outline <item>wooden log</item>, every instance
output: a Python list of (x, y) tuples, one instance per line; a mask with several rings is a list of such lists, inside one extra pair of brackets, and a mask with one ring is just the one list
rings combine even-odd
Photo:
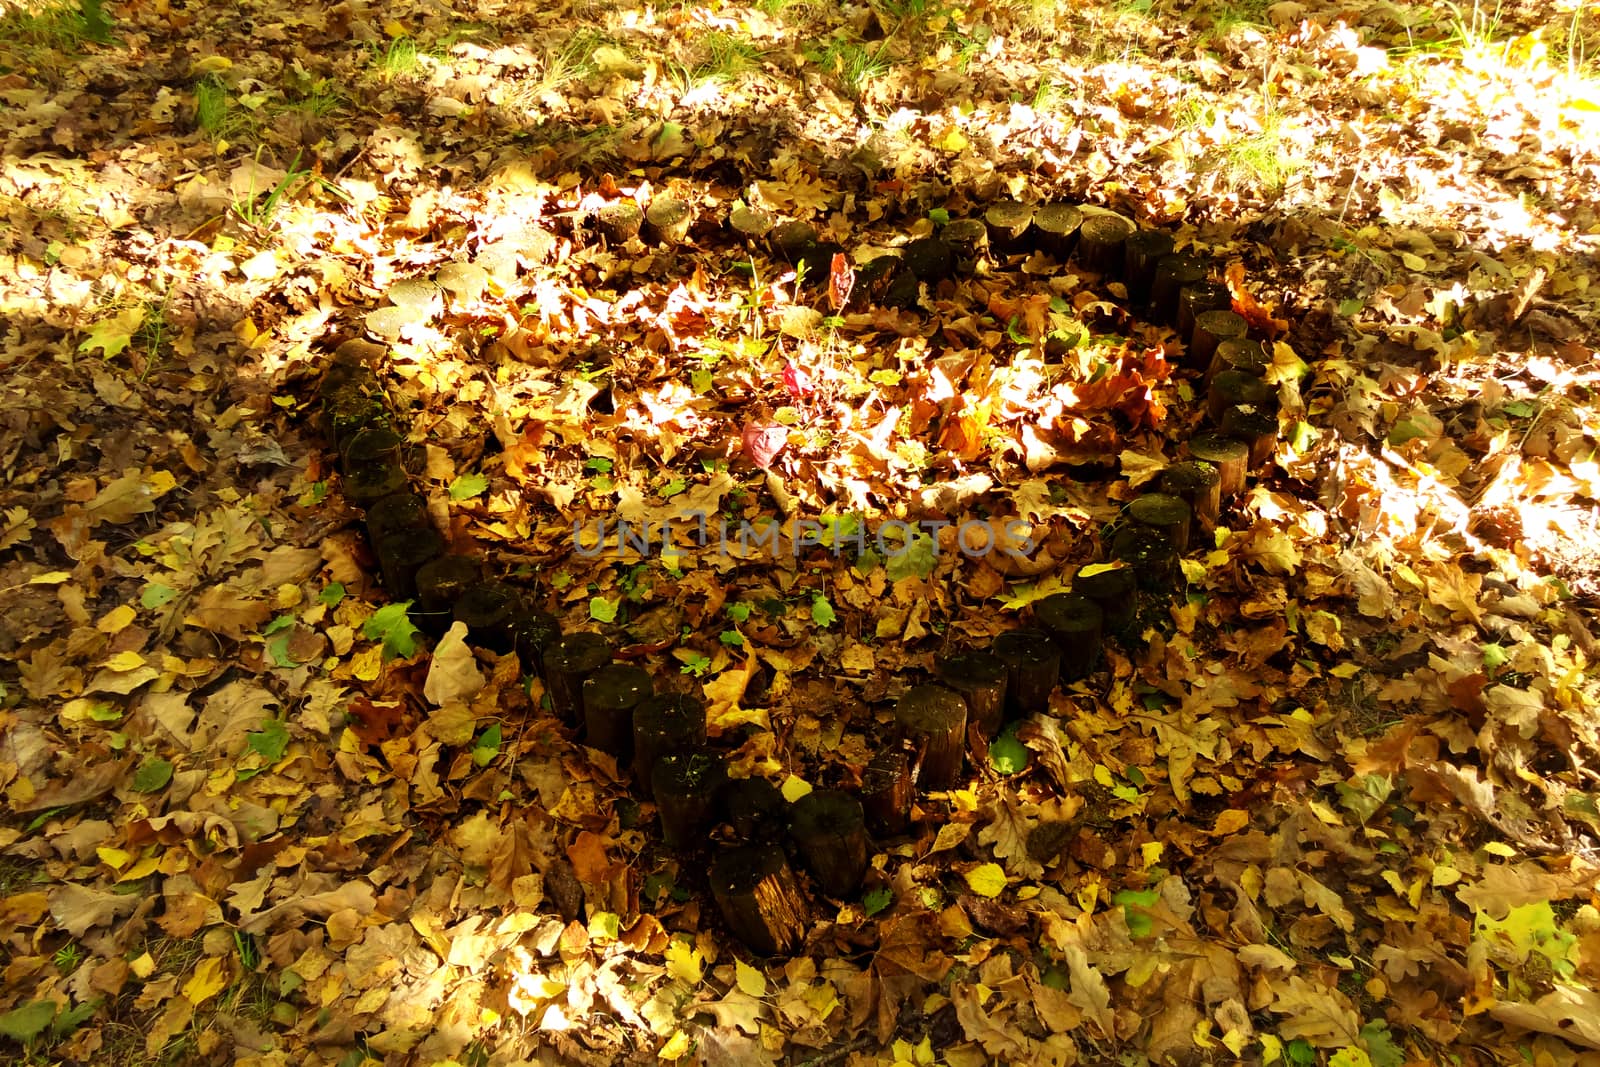
[(1193, 513), (1188, 502), (1177, 496), (1164, 493), (1147, 493), (1136, 498), (1126, 507), (1129, 517), (1139, 523), (1156, 529), (1162, 533), (1180, 554), (1188, 549)]
[(903, 737), (912, 743), (919, 755), (921, 785), (930, 790), (949, 789), (960, 777), (964, 752), (967, 711), (965, 702), (959, 694), (945, 686), (926, 684), (914, 687), (905, 693), (896, 704), (895, 715)]
[(401, 531), (388, 535), (374, 547), (380, 567), (384, 591), (394, 601), (414, 600), (416, 596), (416, 575), (423, 565), (444, 553), (446, 545), (442, 536), (431, 527)]
[(883, 836), (899, 836), (909, 828), (916, 783), (912, 773), (913, 753), (902, 743), (876, 753), (867, 766), (862, 776), (861, 797), (868, 824), (873, 833)]
[(902, 255), (905, 266), (920, 281), (931, 283), (950, 277), (954, 270), (955, 256), (950, 246), (942, 238), (930, 236), (911, 241), (903, 248)]
[(723, 789), (727, 782), (726, 762), (724, 756), (707, 749), (679, 749), (664, 754), (655, 761), (649, 785), (660, 820), (663, 844), (676, 851), (694, 848), (705, 843)]
[(1211, 310), (1196, 314), (1194, 327), (1185, 356), (1185, 364), (1191, 368), (1209, 371), (1217, 349), (1221, 342), (1227, 340), (1244, 339), (1249, 326), (1244, 318), (1231, 310)]
[(1236, 405), (1246, 405), (1262, 409), (1268, 409), (1275, 398), (1273, 389), (1265, 380), (1242, 371), (1223, 371), (1213, 378), (1207, 390), (1207, 416), (1215, 423), (1219, 424), (1224, 411)]
[(347, 472), (361, 466), (389, 462), (403, 465), (402, 454), (403, 440), (397, 432), (386, 426), (376, 426), (361, 430), (346, 438), (341, 453), (340, 461), (342, 470)]
[(1122, 562), (1132, 569), (1140, 589), (1148, 594), (1169, 595), (1177, 588), (1181, 572), (1177, 550), (1162, 532), (1152, 527), (1137, 523), (1128, 523), (1116, 532), (1112, 539), (1110, 554), (1112, 558)]
[(962, 696), (966, 703), (969, 729), (976, 727), (987, 741), (998, 733), (1005, 715), (1005, 699), (1008, 674), (1006, 667), (992, 652), (984, 650), (969, 650), (941, 660), (936, 667), (940, 682)]
[(524, 673), (533, 675), (543, 679), (545, 675), (544, 658), (547, 650), (559, 640), (562, 634), (558, 620), (547, 612), (536, 610), (524, 610), (513, 623), (513, 644)]
[(353, 468), (343, 475), (342, 486), (346, 499), (357, 506), (369, 506), (387, 496), (407, 490), (409, 483), (407, 472), (402, 465), (394, 461), (383, 461)]
[(1032, 205), (1007, 200), (993, 204), (986, 210), (984, 220), (988, 231), (990, 248), (998, 255), (1007, 256), (1027, 252), (1035, 210)]
[(603, 205), (595, 214), (596, 227), (610, 245), (622, 244), (638, 236), (644, 221), (644, 213), (637, 202), (629, 196)]
[(1272, 457), (1277, 444), (1279, 424), (1276, 415), (1265, 409), (1249, 405), (1234, 405), (1224, 411), (1219, 428), (1222, 434), (1245, 443), (1250, 448), (1246, 466), (1252, 471), (1260, 470)]
[(1191, 458), (1214, 465), (1219, 475), (1218, 491), (1220, 500), (1226, 501), (1243, 491), (1248, 468), (1249, 448), (1243, 443), (1216, 432), (1204, 432), (1190, 437), (1185, 446)]
[(1005, 663), (1008, 671), (1007, 698), (1008, 712), (1013, 716), (1041, 714), (1048, 710), (1050, 695), (1059, 680), (1060, 670), (1060, 653), (1051, 637), (1042, 631), (1030, 629), (1017, 629), (996, 636), (991, 648), (995, 655)]
[(413, 492), (397, 492), (384, 497), (366, 508), (365, 521), (369, 542), (374, 545), (388, 534), (402, 530), (420, 528), (432, 525), (427, 503), (422, 496)]
[(1174, 464), (1163, 471), (1159, 485), (1161, 492), (1175, 496), (1188, 503), (1196, 521), (1206, 532), (1214, 529), (1219, 519), (1221, 477), (1214, 465), (1197, 459)]
[(560, 637), (548, 647), (544, 654), (544, 681), (555, 712), (564, 721), (575, 724), (581, 711), (581, 693), (583, 681), (610, 662), (614, 653), (613, 645), (600, 634), (587, 631), (581, 631)]
[(474, 559), (462, 555), (448, 554), (430, 561), (419, 568), (416, 578), (417, 596), (417, 609), (413, 614), (419, 628), (435, 637), (442, 636), (449, 628), (454, 616), (454, 608), (465, 590), (480, 579), (480, 566)]
[(588, 746), (608, 753), (616, 758), (619, 766), (625, 766), (632, 761), (634, 753), (635, 709), (653, 693), (653, 680), (648, 672), (634, 664), (611, 664), (601, 668), (585, 679), (581, 691), (584, 712), (585, 742)]
[(521, 595), (515, 587), (497, 580), (475, 582), (463, 590), (453, 609), (453, 618), (467, 626), (469, 639), (474, 645), (502, 655), (511, 652), (514, 647), (513, 626), (522, 609)]
[(1197, 316), (1205, 311), (1218, 310), (1231, 310), (1232, 298), (1227, 286), (1221, 283), (1202, 281), (1180, 289), (1176, 327), (1179, 337), (1192, 348), (1192, 340)]
[(746, 843), (767, 843), (783, 831), (789, 805), (777, 787), (766, 778), (751, 777), (729, 780), (723, 787), (719, 803), (723, 818), (731, 828), (736, 839)]
[(1128, 236), (1124, 243), (1123, 277), (1127, 287), (1130, 303), (1141, 307), (1151, 300), (1152, 288), (1159, 261), (1173, 253), (1176, 242), (1169, 232), (1153, 229), (1143, 229)]
[(1079, 228), (1083, 221), (1083, 213), (1075, 206), (1063, 203), (1048, 203), (1038, 207), (1034, 215), (1035, 241), (1039, 249), (1050, 255), (1060, 263), (1066, 263), (1077, 241)]
[(1219, 342), (1207, 371), (1205, 380), (1207, 385), (1221, 372), (1229, 370), (1242, 371), (1256, 377), (1265, 377), (1271, 359), (1261, 343), (1247, 338), (1233, 338)]
[(1060, 654), (1060, 680), (1071, 682), (1083, 679), (1092, 673), (1100, 657), (1103, 640), (1104, 613), (1098, 604), (1089, 597), (1075, 593), (1057, 593), (1035, 602), (1032, 607), (1033, 621), (1054, 639)]
[(706, 741), (706, 708), (702, 701), (688, 693), (672, 693), (652, 696), (640, 703), (633, 711), (633, 767), (635, 782), (648, 786), (655, 762), (666, 752), (679, 748), (692, 749), (703, 747)]
[(391, 427), (392, 423), (388, 409), (382, 398), (361, 392), (339, 393), (325, 409), (325, 424), (337, 451), (356, 434), (368, 429)]
[(981, 219), (955, 219), (942, 228), (939, 235), (953, 250), (956, 259), (955, 270), (960, 271), (971, 271), (979, 260), (988, 253), (988, 230)]
[(793, 264), (798, 261), (803, 253), (818, 243), (818, 233), (814, 226), (804, 222), (795, 220), (779, 224), (773, 228), (768, 236), (768, 242), (775, 254), (786, 262)]
[(1076, 255), (1078, 263), (1086, 269), (1102, 276), (1118, 276), (1124, 265), (1125, 259), (1124, 243), (1134, 230), (1134, 225), (1126, 218), (1110, 214), (1097, 214), (1086, 217), (1080, 226)]
[(712, 862), (710, 877), (712, 893), (729, 931), (757, 956), (772, 956), (791, 953), (801, 945), (810, 922), (809, 910), (781, 847), (769, 844), (740, 847), (723, 853)]
[(775, 220), (771, 214), (763, 210), (739, 203), (730, 211), (727, 225), (748, 241), (753, 242), (766, 238), (773, 229)]
[(1117, 562), (1086, 565), (1075, 576), (1072, 583), (1072, 591), (1090, 599), (1101, 609), (1103, 632), (1125, 637), (1131, 630), (1137, 614), (1139, 598), (1136, 576), (1133, 569)]
[(868, 868), (870, 851), (863, 806), (854, 796), (839, 790), (817, 789), (796, 801), (790, 809), (789, 830), (818, 886), (825, 895), (840, 899), (851, 898), (857, 893)]
[(655, 243), (669, 247), (682, 243), (686, 238), (694, 219), (694, 211), (688, 203), (668, 196), (655, 196), (645, 212), (646, 235)]
[(1155, 319), (1169, 326), (1176, 325), (1178, 318), (1179, 295), (1184, 288), (1201, 282), (1205, 279), (1206, 267), (1204, 261), (1192, 256), (1175, 254), (1162, 257), (1157, 264), (1151, 287), (1150, 306)]

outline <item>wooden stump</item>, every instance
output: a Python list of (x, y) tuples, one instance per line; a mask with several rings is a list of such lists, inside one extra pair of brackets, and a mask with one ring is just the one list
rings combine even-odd
[(774, 220), (771, 214), (766, 211), (738, 203), (731, 211), (728, 218), (728, 226), (748, 241), (758, 241), (768, 236), (774, 227)]
[(1126, 564), (1133, 572), (1140, 589), (1150, 594), (1169, 595), (1177, 588), (1181, 573), (1178, 552), (1162, 532), (1152, 527), (1130, 522), (1113, 536), (1110, 551), (1112, 558)]
[(1079, 264), (1086, 269), (1102, 276), (1117, 276), (1123, 267), (1125, 262), (1124, 243), (1134, 230), (1133, 224), (1121, 216), (1109, 214), (1097, 214), (1086, 217), (1081, 223), (1076, 254)]
[(1050, 203), (1039, 206), (1034, 217), (1035, 237), (1038, 247), (1061, 263), (1065, 263), (1069, 257), (1077, 240), (1079, 228), (1083, 221), (1083, 214), (1076, 206), (1062, 203)]
[(402, 453), (403, 439), (390, 427), (371, 427), (362, 430), (347, 438), (341, 451), (341, 469), (348, 471), (368, 464), (389, 463), (402, 464)]
[(584, 714), (586, 744), (614, 756), (620, 766), (626, 766), (634, 757), (635, 709), (652, 694), (653, 684), (650, 674), (638, 666), (630, 664), (611, 664), (601, 668), (585, 679), (581, 691)]
[(857, 893), (868, 868), (870, 850), (863, 806), (855, 797), (838, 790), (820, 789), (803, 796), (790, 807), (789, 832), (799, 846), (805, 862), (823, 893), (834, 898), (851, 898)]
[(682, 243), (686, 238), (694, 217), (694, 212), (689, 204), (668, 196), (657, 196), (652, 199), (645, 213), (646, 232), (650, 239), (658, 244), (669, 247)]
[(542, 679), (546, 677), (544, 662), (546, 651), (560, 639), (562, 635), (558, 619), (546, 612), (529, 609), (523, 612), (513, 624), (513, 643), (524, 673), (535, 675)]
[(926, 684), (914, 687), (904, 694), (897, 703), (895, 715), (903, 736), (913, 744), (920, 757), (920, 784), (931, 790), (949, 789), (960, 777), (965, 744), (966, 704), (959, 694), (945, 686)]
[(342, 485), (346, 499), (357, 506), (369, 506), (387, 496), (409, 489), (409, 480), (405, 468), (396, 461), (384, 461), (355, 467), (344, 475)]
[(476, 582), (464, 589), (454, 606), (454, 619), (466, 625), (473, 644), (501, 655), (511, 652), (514, 646), (513, 625), (522, 608), (520, 592), (514, 587), (498, 580)]
[(1123, 277), (1127, 287), (1130, 304), (1141, 306), (1150, 302), (1153, 283), (1159, 261), (1173, 253), (1175, 241), (1171, 234), (1161, 230), (1145, 229), (1129, 235), (1124, 243)]
[(1250, 470), (1257, 471), (1270, 460), (1275, 450), (1278, 437), (1278, 420), (1275, 414), (1261, 408), (1249, 405), (1234, 405), (1224, 411), (1220, 425), (1220, 433), (1245, 443), (1249, 449), (1247, 465)]
[(1232, 302), (1231, 294), (1226, 285), (1214, 282), (1199, 282), (1185, 287), (1180, 291), (1176, 327), (1179, 337), (1192, 348), (1194, 330), (1197, 316), (1203, 312), (1215, 310), (1231, 310)]
[(1023, 253), (1028, 250), (1029, 236), (1035, 212), (1033, 206), (1015, 201), (1002, 201), (992, 205), (985, 211), (985, 221), (988, 231), (990, 248), (999, 255), (1006, 256)]
[(863, 774), (861, 789), (862, 802), (868, 823), (874, 833), (883, 836), (895, 836), (905, 833), (909, 826), (916, 783), (912, 773), (912, 755), (903, 744), (878, 752), (869, 763)]
[(1049, 698), (1059, 679), (1061, 663), (1059, 651), (1049, 634), (1037, 630), (1019, 629), (1000, 634), (992, 644), (992, 652), (1006, 665), (1008, 673), (1007, 694), (1008, 711), (1013, 717), (1044, 713), (1048, 710)]
[(1243, 372), (1255, 377), (1264, 377), (1271, 360), (1262, 344), (1246, 338), (1233, 338), (1219, 341), (1205, 377), (1207, 386), (1219, 373), (1230, 370)]
[(796, 263), (805, 251), (816, 246), (818, 239), (817, 229), (809, 224), (801, 221), (790, 221), (779, 224), (771, 230), (768, 240), (775, 254), (790, 264)]
[(431, 527), (412, 530), (405, 530), (391, 534), (374, 546), (380, 567), (384, 591), (394, 601), (414, 600), (417, 594), (416, 577), (421, 566), (444, 553), (446, 547), (443, 537)]
[(903, 258), (906, 268), (921, 281), (932, 283), (950, 277), (954, 270), (955, 256), (950, 246), (939, 237), (926, 237), (909, 242), (903, 249)]
[(1218, 493), (1221, 500), (1227, 500), (1243, 491), (1248, 467), (1249, 449), (1245, 444), (1216, 432), (1206, 432), (1192, 436), (1186, 443), (1187, 452), (1194, 459), (1211, 464), (1217, 471), (1219, 478)]
[(650, 781), (654, 765), (662, 754), (677, 748), (692, 749), (703, 747), (706, 741), (706, 708), (700, 700), (689, 694), (663, 694), (649, 697), (635, 708), (633, 714), (633, 764), (635, 781), (646, 787)]
[(1104, 615), (1102, 609), (1089, 597), (1074, 593), (1057, 593), (1035, 602), (1032, 607), (1034, 621), (1054, 639), (1060, 654), (1060, 676), (1063, 681), (1078, 681), (1090, 675), (1096, 666), (1102, 650)]
[(418, 570), (416, 578), (417, 594), (417, 610), (415, 614), (419, 628), (435, 637), (442, 636), (450, 627), (455, 606), (464, 591), (480, 579), (479, 564), (468, 556), (450, 554), (442, 556), (427, 563)]
[(336, 450), (342, 451), (343, 445), (360, 432), (370, 429), (393, 428), (387, 406), (381, 397), (362, 391), (351, 390), (337, 394), (325, 407), (325, 423)]
[(807, 906), (781, 847), (771, 844), (748, 846), (728, 851), (718, 856), (711, 866), (710, 881), (713, 896), (728, 928), (752, 953), (763, 957), (790, 953), (801, 944), (810, 921)]
[(583, 631), (561, 637), (548, 647), (544, 655), (544, 680), (556, 715), (569, 723), (577, 723), (581, 708), (581, 687), (586, 679), (611, 661), (614, 651), (611, 643), (598, 633)]
[(1193, 511), (1186, 501), (1174, 495), (1163, 493), (1148, 493), (1137, 498), (1128, 504), (1127, 513), (1135, 522), (1159, 530), (1179, 554), (1186, 551), (1189, 544)]
[(966, 704), (969, 729), (976, 727), (987, 741), (998, 733), (1004, 718), (1007, 675), (1006, 665), (990, 652), (983, 650), (969, 650), (940, 661), (936, 668), (940, 682), (962, 696)]
[(1187, 255), (1167, 255), (1158, 261), (1152, 281), (1150, 303), (1153, 314), (1158, 321), (1170, 326), (1177, 323), (1180, 292), (1186, 287), (1203, 282), (1207, 268), (1203, 260)]
[(803, 285), (807, 287), (815, 287), (827, 284), (831, 271), (834, 256), (845, 252), (843, 246), (830, 242), (819, 242), (802, 249), (794, 263)]
[(1217, 349), (1222, 341), (1244, 339), (1249, 325), (1244, 318), (1231, 310), (1210, 310), (1198, 314), (1195, 319), (1195, 325), (1186, 354), (1185, 363), (1192, 368), (1209, 371)]
[(1205, 531), (1215, 529), (1220, 513), (1220, 490), (1221, 478), (1215, 466), (1199, 460), (1178, 462), (1163, 471), (1159, 485), (1161, 492), (1180, 498), (1189, 504), (1195, 519)]
[(729, 824), (736, 839), (746, 843), (768, 843), (783, 830), (789, 805), (776, 785), (764, 778), (752, 777), (730, 780), (723, 787), (719, 801), (723, 819)]
[(947, 224), (938, 234), (954, 250), (958, 270), (970, 270), (974, 262), (988, 252), (988, 231), (983, 222), (977, 219), (956, 219)]
[(1136, 576), (1133, 569), (1119, 563), (1092, 564), (1081, 569), (1073, 579), (1072, 591), (1088, 598), (1101, 609), (1103, 631), (1124, 637), (1129, 633), (1137, 615), (1139, 596)]
[(365, 521), (369, 543), (374, 545), (392, 533), (431, 526), (431, 521), (426, 500), (415, 492), (397, 492), (375, 502), (366, 510)]
[(1275, 398), (1273, 389), (1265, 380), (1242, 371), (1223, 371), (1213, 378), (1207, 391), (1207, 415), (1213, 422), (1219, 424), (1224, 410), (1237, 405), (1246, 405), (1260, 409), (1267, 409)]
[(665, 753), (654, 763), (650, 783), (651, 794), (657, 807), (664, 845), (675, 850), (697, 847), (705, 842), (722, 790), (727, 782), (726, 761), (721, 755), (706, 749), (680, 750)]
[(624, 244), (639, 235), (644, 219), (644, 214), (639, 205), (633, 198), (629, 197), (610, 202), (596, 211), (595, 220), (596, 227), (610, 245)]

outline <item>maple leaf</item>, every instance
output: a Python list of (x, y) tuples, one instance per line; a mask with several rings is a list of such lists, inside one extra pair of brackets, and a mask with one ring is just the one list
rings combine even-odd
[(416, 652), (416, 637), (419, 632), (409, 619), (408, 610), (412, 602), (406, 601), (401, 603), (384, 606), (367, 619), (363, 627), (363, 635), (372, 640), (381, 640), (385, 659), (408, 658)]
[(79, 344), (78, 351), (86, 352), (99, 347), (105, 359), (111, 359), (126, 349), (144, 321), (146, 309), (141, 305), (128, 309), (112, 317), (100, 320), (94, 324), (85, 340)]

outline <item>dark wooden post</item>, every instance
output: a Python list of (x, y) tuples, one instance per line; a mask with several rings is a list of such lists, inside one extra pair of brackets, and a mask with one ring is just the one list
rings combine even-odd
[(945, 686), (926, 684), (914, 687), (905, 693), (897, 703), (895, 714), (903, 736), (913, 743), (920, 755), (920, 784), (931, 790), (949, 789), (960, 776), (965, 745), (966, 703), (959, 694)]
[(1072, 590), (1094, 601), (1101, 608), (1103, 619), (1103, 631), (1123, 637), (1128, 635), (1136, 619), (1139, 601), (1137, 581), (1133, 569), (1119, 562), (1086, 565), (1074, 576)]
[(863, 807), (873, 832), (885, 836), (894, 836), (904, 833), (909, 826), (916, 783), (912, 773), (912, 755), (904, 741), (875, 754), (863, 773), (861, 791)]
[(955, 251), (958, 269), (970, 270), (974, 263), (988, 252), (988, 231), (982, 220), (975, 219), (954, 219), (941, 230), (940, 235)]
[(443, 553), (446, 547), (443, 537), (431, 527), (400, 531), (389, 535), (375, 546), (385, 591), (392, 600), (399, 601), (416, 599), (416, 575), (423, 565)]
[(671, 246), (682, 243), (686, 238), (694, 216), (692, 208), (686, 203), (668, 196), (655, 196), (645, 213), (646, 230), (651, 239), (660, 245)]
[(585, 744), (616, 757), (619, 766), (625, 766), (633, 759), (634, 723), (635, 708), (652, 694), (653, 684), (650, 674), (640, 667), (630, 664), (609, 664), (586, 678), (581, 689), (585, 724)]
[(452, 554), (442, 556), (427, 563), (418, 570), (416, 578), (417, 594), (417, 609), (414, 615), (420, 628), (436, 637), (443, 635), (449, 628), (453, 618), (455, 606), (466, 589), (480, 579), (480, 565), (470, 557)]
[(401, 452), (404, 441), (398, 433), (386, 426), (364, 428), (346, 439), (341, 450), (341, 469), (348, 471), (370, 464), (387, 463), (404, 464)]
[(868, 867), (869, 845), (862, 803), (853, 796), (838, 790), (818, 789), (799, 799), (790, 808), (789, 828), (822, 892), (836, 898), (851, 898), (858, 891)]
[(1035, 211), (1034, 206), (1014, 201), (1003, 201), (991, 205), (985, 213), (985, 222), (988, 229), (990, 246), (998, 255), (1011, 255), (1027, 251), (1028, 239)]
[(1232, 303), (1231, 293), (1225, 284), (1213, 282), (1201, 282), (1187, 286), (1180, 291), (1176, 327), (1179, 337), (1192, 348), (1193, 333), (1197, 316), (1206, 311), (1231, 309)]
[(1161, 492), (1180, 498), (1188, 503), (1196, 519), (1204, 530), (1209, 531), (1216, 527), (1220, 512), (1220, 490), (1221, 478), (1215, 466), (1199, 459), (1175, 463), (1162, 472), (1160, 483)]
[(1265, 409), (1251, 405), (1234, 405), (1225, 410), (1221, 420), (1220, 433), (1245, 443), (1249, 449), (1248, 466), (1253, 471), (1258, 470), (1270, 460), (1275, 450), (1278, 437), (1278, 420), (1276, 415)]
[(366, 510), (365, 519), (369, 543), (375, 545), (389, 534), (405, 530), (416, 529), (431, 525), (426, 499), (413, 492), (402, 491), (388, 495), (376, 501)]
[(658, 757), (653, 768), (650, 786), (660, 819), (663, 843), (669, 848), (680, 850), (701, 845), (709, 828), (721, 793), (727, 781), (726, 762), (721, 755), (705, 749), (692, 750), (675, 750)]
[(1255, 377), (1264, 378), (1271, 360), (1262, 343), (1245, 338), (1233, 338), (1221, 341), (1217, 346), (1206, 375), (1206, 385), (1222, 371), (1241, 371)]
[(551, 698), (553, 709), (560, 718), (570, 723), (577, 723), (581, 707), (581, 686), (587, 678), (611, 661), (614, 651), (612, 644), (597, 632), (581, 631), (561, 637), (548, 647), (543, 658), (545, 684)]
[(1154, 594), (1170, 595), (1177, 586), (1180, 573), (1179, 556), (1173, 545), (1162, 532), (1152, 527), (1130, 522), (1113, 536), (1110, 551), (1111, 557), (1126, 564), (1133, 572), (1141, 591)]
[(1197, 314), (1185, 361), (1188, 366), (1208, 372), (1221, 341), (1245, 338), (1248, 327), (1245, 318), (1230, 310), (1209, 310)]
[(722, 817), (730, 826), (736, 839), (746, 843), (766, 843), (783, 831), (789, 805), (776, 785), (764, 778), (751, 777), (730, 780), (723, 786), (719, 800)]
[(524, 673), (545, 678), (544, 654), (562, 635), (559, 623), (554, 616), (542, 611), (527, 610), (520, 615), (513, 625), (513, 642)]
[(454, 606), (454, 619), (466, 625), (472, 642), (476, 645), (502, 655), (511, 652), (514, 646), (513, 625), (522, 607), (520, 592), (516, 588), (502, 581), (490, 580), (475, 583), (464, 588)]
[(408, 490), (409, 484), (408, 476), (403, 466), (394, 461), (382, 461), (355, 467), (344, 474), (342, 485), (346, 499), (358, 506), (369, 506), (387, 496)]
[(1083, 220), (1083, 215), (1077, 207), (1062, 203), (1050, 203), (1039, 206), (1034, 217), (1037, 245), (1060, 263), (1065, 263), (1071, 252), (1076, 240), (1078, 230)]
[(1176, 324), (1178, 316), (1179, 294), (1185, 287), (1199, 283), (1205, 278), (1206, 266), (1202, 260), (1189, 255), (1167, 255), (1158, 261), (1152, 283), (1150, 302), (1153, 314), (1158, 321), (1170, 326)]
[(1175, 241), (1171, 234), (1161, 230), (1144, 229), (1128, 236), (1124, 243), (1124, 259), (1123, 276), (1127, 287), (1130, 304), (1142, 306), (1149, 302), (1158, 262), (1173, 253)]
[(686, 692), (651, 696), (636, 707), (633, 714), (633, 761), (635, 781), (645, 786), (649, 783), (655, 762), (664, 753), (676, 748), (692, 749), (702, 747), (706, 740), (706, 709), (702, 701)]
[(712, 863), (710, 881), (713, 896), (728, 928), (753, 953), (764, 957), (790, 953), (801, 944), (810, 921), (807, 906), (781, 847), (769, 844), (742, 847), (722, 853)]
[(1218, 493), (1221, 500), (1227, 500), (1243, 491), (1247, 472), (1249, 449), (1245, 444), (1216, 432), (1205, 432), (1191, 436), (1185, 444), (1191, 458), (1214, 465), (1219, 477)]
[(933, 283), (951, 276), (955, 266), (955, 258), (952, 248), (941, 238), (934, 235), (910, 241), (902, 251), (904, 264), (918, 280)]
[(1078, 681), (1090, 675), (1095, 668), (1102, 649), (1104, 617), (1101, 608), (1089, 597), (1074, 593), (1057, 593), (1035, 602), (1032, 607), (1034, 621), (1054, 638), (1060, 653), (1060, 676), (1063, 681)]
[(1207, 391), (1207, 415), (1215, 423), (1220, 423), (1222, 414), (1230, 407), (1241, 404), (1259, 408), (1267, 408), (1275, 397), (1272, 387), (1264, 380), (1241, 371), (1222, 371), (1213, 378)]
[(1164, 493), (1148, 493), (1136, 498), (1128, 505), (1127, 512), (1130, 518), (1137, 522), (1159, 530), (1178, 553), (1186, 551), (1189, 544), (1191, 523), (1193, 515), (1190, 505), (1180, 497)]
[(997, 635), (991, 646), (993, 652), (1008, 668), (1007, 697), (1008, 710), (1012, 716), (1043, 714), (1048, 710), (1049, 698), (1059, 679), (1061, 663), (1059, 651), (1049, 634), (1034, 629), (1018, 629)]
[(624, 243), (638, 235), (644, 220), (644, 214), (637, 202), (629, 196), (601, 206), (595, 217), (596, 226), (609, 244), (615, 245)]
[(1079, 264), (1089, 271), (1105, 276), (1117, 276), (1125, 264), (1124, 244), (1135, 228), (1129, 220), (1115, 214), (1095, 214), (1084, 218), (1079, 228), (1079, 237), (1076, 254)]
[(1006, 666), (988, 650), (970, 650), (943, 659), (936, 667), (940, 681), (963, 697), (967, 706), (968, 728), (977, 727), (987, 741), (998, 733), (1004, 717), (1007, 674)]

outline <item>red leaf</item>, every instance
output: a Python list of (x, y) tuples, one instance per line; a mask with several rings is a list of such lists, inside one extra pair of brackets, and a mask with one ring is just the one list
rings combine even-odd
[(756, 466), (763, 470), (769, 469), (772, 463), (783, 450), (787, 442), (787, 429), (776, 423), (746, 423), (742, 435), (744, 452)]
[(815, 390), (815, 385), (809, 373), (792, 362), (786, 362), (782, 375), (782, 380), (790, 395), (797, 399), (805, 397)]
[(855, 280), (855, 274), (846, 255), (842, 253), (837, 253), (832, 257), (829, 285), (830, 299), (835, 310), (842, 311), (850, 296)]

